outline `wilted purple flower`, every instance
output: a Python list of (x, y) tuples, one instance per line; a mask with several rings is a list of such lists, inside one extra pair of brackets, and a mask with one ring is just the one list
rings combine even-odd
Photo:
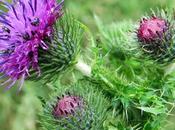
[(53, 31), (53, 25), (56, 21), (62, 14), (62, 10), (63, 0), (61, 3), (57, 4), (56, 0), (13, 0), (13, 3), (11, 4), (4, 1), (0, 1), (0, 4), (8, 9), (8, 12), (0, 11), (0, 73), (4, 74), (0, 77), (8, 78), (5, 82), (1, 84), (1, 86), (8, 85), (7, 89), (11, 88), (15, 84), (17, 80), (20, 80), (20, 88), (22, 87), (24, 80), (29, 74), (30, 70), (36, 70), (40, 75), (40, 71), (38, 63), (38, 49), (41, 48), (47, 50), (49, 46), (45, 43), (45, 39), (51, 38)]

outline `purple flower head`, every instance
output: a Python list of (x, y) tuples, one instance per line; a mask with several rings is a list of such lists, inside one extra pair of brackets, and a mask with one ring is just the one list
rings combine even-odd
[(137, 38), (139, 42), (141, 48), (145, 54), (149, 56), (149, 57), (162, 64), (164, 64), (168, 63), (173, 60), (174, 60), (174, 25), (173, 18), (170, 18), (172, 17), (168, 15), (163, 16), (160, 14), (156, 15), (154, 15), (150, 17), (146, 18), (143, 18), (140, 22), (139, 26), (136, 33), (137, 34)]
[(47, 51), (49, 47), (48, 43), (45, 42), (45, 39), (48, 39), (52, 37), (53, 29), (53, 25), (58, 18), (62, 16), (62, 9), (63, 1), (59, 4), (54, 0), (13, 0), (13, 3), (11, 4), (1, 0), (0, 4), (9, 10), (6, 12), (0, 11), (0, 72), (4, 75), (0, 76), (8, 79), (0, 85), (2, 86), (6, 85), (8, 90), (17, 82), (15, 81), (20, 80), (20, 89), (22, 86), (25, 78), (29, 76), (30, 70), (36, 70), (40, 75), (40, 69), (38, 63), (38, 49), (43, 49)]
[(77, 96), (65, 96), (63, 97), (57, 101), (57, 103), (55, 107), (54, 105), (54, 109), (52, 113), (53, 113), (54, 117), (58, 118), (59, 117), (63, 117), (67, 116), (71, 114), (74, 114), (75, 112), (78, 108), (82, 108), (83, 106), (83, 102), (81, 98)]
[(160, 18), (154, 17), (153, 17), (149, 19), (143, 19), (140, 24), (140, 26), (138, 30), (138, 34), (137, 34), (140, 41), (148, 42), (157, 40), (158, 39), (162, 38), (164, 33), (168, 30), (168, 28), (166, 20)]

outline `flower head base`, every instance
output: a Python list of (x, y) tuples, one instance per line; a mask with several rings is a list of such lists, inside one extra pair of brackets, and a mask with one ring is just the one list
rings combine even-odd
[[(63, 17), (57, 22), (56, 23), (54, 27), (54, 33), (53, 38), (52, 40), (46, 39), (45, 39), (47, 44), (47, 42), (51, 43), (48, 50), (46, 51), (45, 51), (42, 49), (39, 50), (39, 63), (42, 74), (41, 75), (39, 78), (40, 80), (41, 78), (44, 83), (52, 82), (56, 81), (58, 79), (58, 75), (61, 73), (62, 73), (72, 67), (77, 61), (77, 57), (80, 51), (81, 40), (83, 36), (84, 32), (84, 25), (78, 21), (69, 14), (65, 12)], [(32, 79), (36, 80), (36, 76), (32, 76)]]
[(65, 96), (61, 99), (58, 98), (58, 101), (55, 107), (54, 108), (53, 113), (54, 117), (58, 118), (59, 117), (65, 117), (67, 116), (75, 113), (77, 109), (82, 109), (83, 107), (83, 102), (81, 98), (77, 96)]
[(59, 4), (57, 4), (56, 0), (19, 0), (17, 1), (13, 1), (13, 4), (8, 3), (6, 2), (0, 1), (0, 5), (1, 4), (8, 9), (8, 12), (0, 11), (0, 68), (0, 73), (4, 73), (3, 77), (7, 77), (8, 80), (0, 85), (8, 85), (8, 89), (14, 85), (16, 81), (20, 79), (21, 82), (20, 89), (25, 79), (30, 75), (29, 72), (33, 70), (37, 71), (40, 75), (40, 69), (38, 63), (38, 49), (42, 49), (47, 51), (50, 45), (45, 43), (45, 39), (51, 39), (53, 32), (53, 25), (58, 18), (62, 16), (62, 7), (63, 1)]
[(173, 60), (175, 56), (174, 49), (174, 42), (173, 38), (174, 32), (174, 28), (172, 27), (174, 24), (171, 19), (169, 19), (168, 15), (167, 17), (157, 16), (153, 16), (150, 18), (143, 18), (145, 19), (141, 20), (140, 25), (137, 31), (137, 37), (144, 52), (160, 63), (165, 63)]

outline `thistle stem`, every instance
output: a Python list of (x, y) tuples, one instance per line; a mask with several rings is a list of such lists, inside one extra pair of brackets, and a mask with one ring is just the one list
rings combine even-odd
[(91, 67), (85, 63), (81, 60), (79, 60), (77, 64), (76, 63), (75, 68), (79, 71), (84, 75), (88, 77), (91, 77)]

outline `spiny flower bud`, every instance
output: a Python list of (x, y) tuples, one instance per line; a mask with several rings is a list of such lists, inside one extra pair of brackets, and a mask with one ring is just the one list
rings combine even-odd
[(109, 105), (107, 100), (105, 98), (100, 91), (96, 90), (94, 86), (92, 86), (92, 84), (81, 83), (79, 82), (78, 84), (68, 87), (68, 88), (64, 86), (60, 86), (57, 88), (61, 88), (63, 89), (58, 89), (59, 91), (55, 93), (52, 100), (46, 103), (43, 107), (44, 107), (44, 111), (41, 115), (40, 121), (42, 126), (47, 130), (99, 130), (103, 129), (103, 122), (104, 122), (106, 118), (108, 105)]
[[(53, 108), (53, 112), (52, 110), (53, 117), (57, 120), (62, 120), (62, 122), (60, 122), (60, 126), (65, 128), (65, 130), (74, 129), (85, 129), (89, 130), (92, 126), (93, 121), (95, 117), (94, 118), (94, 113), (92, 108), (88, 107), (84, 102), (83, 104), (83, 98), (78, 97), (80, 96), (69, 95), (65, 95), (67, 96), (63, 96), (60, 100), (58, 97), (58, 100), (55, 107), (54, 105)], [(76, 122), (79, 122), (79, 125), (77, 125)], [(77, 121), (75, 122), (73, 121)]]
[(172, 55), (174, 54), (173, 52), (174, 50), (172, 46), (174, 44), (173, 39), (173, 34), (174, 32), (172, 27), (173, 25), (171, 21), (167, 18), (167, 19), (160, 16), (153, 16), (149, 18), (145, 18), (141, 20), (139, 27), (137, 31), (137, 37), (141, 47), (145, 53), (152, 57), (153, 59), (159, 62), (171, 61), (173, 59)]
[(54, 108), (53, 113), (54, 117), (58, 118), (59, 117), (65, 117), (67, 116), (75, 113), (77, 109), (82, 109), (83, 107), (83, 102), (81, 98), (77, 96), (64, 96), (64, 97), (60, 99), (58, 97), (58, 101), (55, 107)]

